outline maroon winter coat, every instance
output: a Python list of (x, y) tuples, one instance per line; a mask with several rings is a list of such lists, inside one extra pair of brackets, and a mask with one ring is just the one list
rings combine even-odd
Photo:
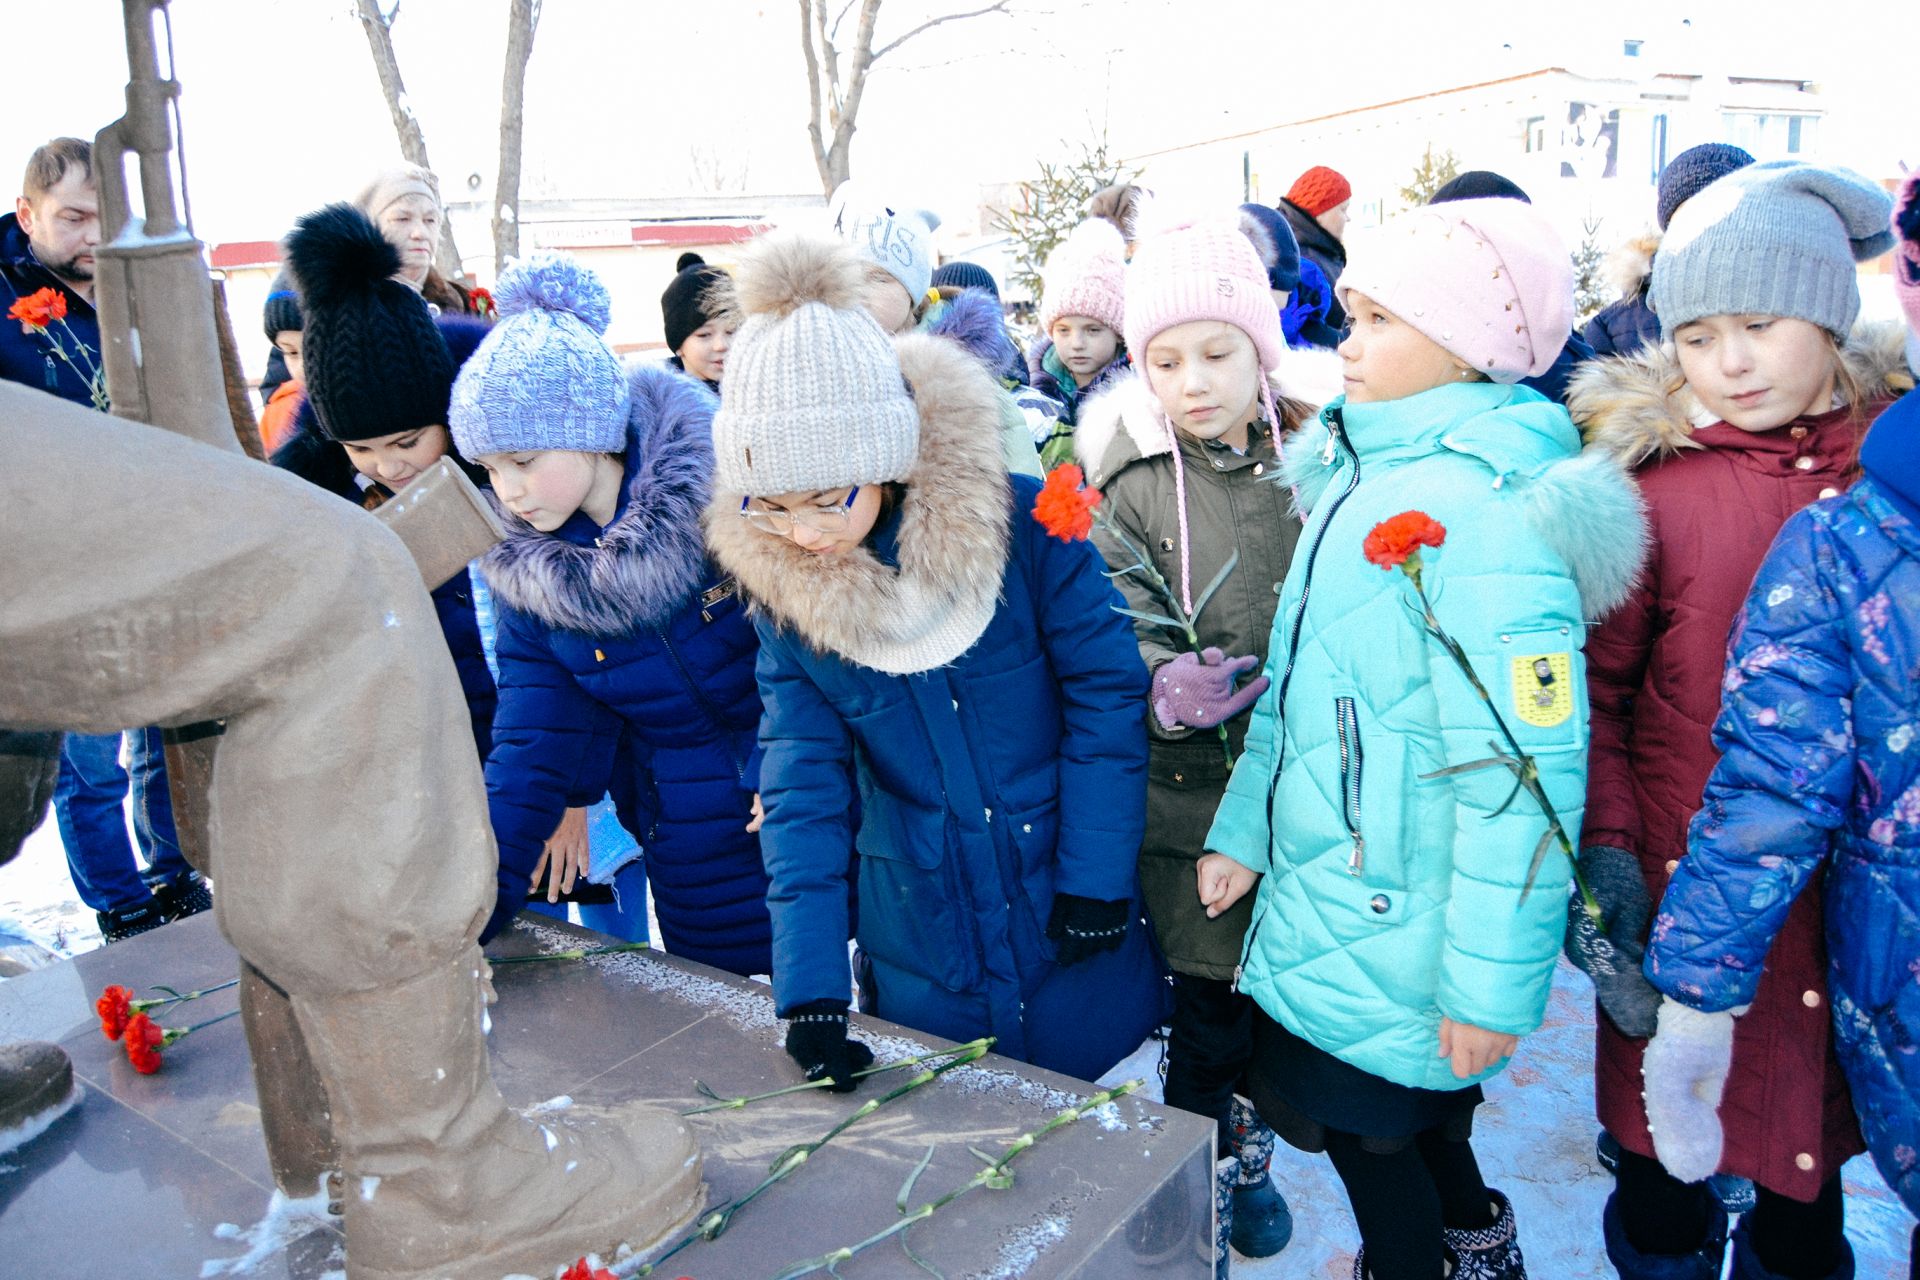
[[(1671, 357), (1650, 348), (1639, 356), (1598, 361), (1575, 376), (1568, 407), (1589, 438), (1613, 448), (1635, 471), (1649, 514), (1652, 548), (1640, 585), (1626, 603), (1601, 621), (1586, 645), (1592, 720), (1588, 797), (1581, 844), (1617, 846), (1636, 854), (1656, 904), (1686, 847), (1688, 828), (1718, 757), (1711, 740), (1731, 628), (1769, 546), (1788, 517), (1812, 501), (1842, 491), (1854, 476), (1859, 440), (1879, 405), (1828, 412), (1758, 435), (1719, 423), (1694, 428), (1688, 417), (1697, 410)], [(1810, 1202), (1844, 1160), (1863, 1150), (1847, 1089), (1832, 1051), (1819, 883), (1802, 893), (1770, 953), (1755, 1003), (1736, 1025), (1734, 1057), (1720, 1109), (1726, 1139), (1721, 1171), (1745, 1176), (1779, 1194)], [(1600, 1122), (1628, 1150), (1653, 1157), (1642, 1096), (1642, 1041), (1627, 1037), (1597, 1015), (1596, 1101)], [(1905, 370), (1895, 340), (1876, 361), (1865, 349), (1849, 349), (1850, 362), (1874, 398), (1904, 387), (1889, 370)]]

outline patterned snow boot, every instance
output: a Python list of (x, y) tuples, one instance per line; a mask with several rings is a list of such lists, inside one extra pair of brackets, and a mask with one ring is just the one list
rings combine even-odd
[(1618, 1215), (1615, 1193), (1608, 1198), (1603, 1214), (1603, 1230), (1607, 1256), (1621, 1280), (1720, 1280), (1727, 1246), (1728, 1221), (1724, 1212), (1717, 1213), (1709, 1228), (1708, 1237), (1696, 1250), (1683, 1255), (1639, 1253), (1626, 1237)]
[(1234, 1209), (1234, 1197), (1240, 1166), (1237, 1158), (1230, 1155), (1217, 1160), (1214, 1168), (1215, 1238), (1215, 1280), (1229, 1280), (1231, 1263), (1230, 1242), (1233, 1227)]
[(1232, 1102), (1229, 1116), (1230, 1142), (1237, 1165), (1237, 1175), (1232, 1194), (1230, 1241), (1232, 1248), (1249, 1258), (1266, 1258), (1278, 1254), (1289, 1244), (1293, 1231), (1293, 1219), (1287, 1203), (1273, 1183), (1269, 1172), (1277, 1138), (1249, 1103), (1237, 1097)]
[(1514, 1212), (1510, 1202), (1502, 1193), (1489, 1189), (1498, 1213), (1496, 1220), (1490, 1227), (1471, 1230), (1443, 1229), (1443, 1238), (1448, 1249), (1457, 1259), (1457, 1265), (1452, 1273), (1455, 1280), (1526, 1280), (1527, 1273), (1518, 1242)]

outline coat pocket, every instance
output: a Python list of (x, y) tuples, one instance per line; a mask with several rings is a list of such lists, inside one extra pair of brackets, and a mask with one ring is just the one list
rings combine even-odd
[(982, 967), (966, 889), (955, 868), (949, 841), (951, 822), (945, 815), (876, 804), (863, 822), (857, 844), (860, 856), (857, 893), (859, 945), (879, 960), (956, 992), (971, 990), (980, 983)]

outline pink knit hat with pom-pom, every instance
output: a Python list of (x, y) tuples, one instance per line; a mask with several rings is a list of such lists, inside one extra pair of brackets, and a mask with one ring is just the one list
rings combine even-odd
[(1042, 302), (1039, 319), (1041, 333), (1047, 333), (1057, 318), (1077, 315), (1098, 321), (1119, 333), (1123, 327), (1126, 248), (1122, 235), (1112, 223), (1100, 218), (1078, 224), (1048, 257), (1043, 272)]
[(1350, 291), (1360, 292), (1490, 379), (1509, 384), (1543, 373), (1553, 365), (1569, 338), (1574, 317), (1572, 261), (1563, 242), (1538, 209), (1517, 200), (1482, 197), (1413, 209), (1381, 227), (1353, 232), (1346, 241), (1349, 257), (1336, 288), (1343, 307)]

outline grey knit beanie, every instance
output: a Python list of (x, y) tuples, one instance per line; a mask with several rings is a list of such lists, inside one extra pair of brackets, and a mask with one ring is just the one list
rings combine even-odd
[(1667, 338), (1683, 325), (1708, 316), (1752, 314), (1805, 319), (1844, 339), (1860, 310), (1855, 264), (1885, 253), (1894, 243), (1889, 227), (1892, 200), (1879, 185), (1849, 170), (1780, 161), (1744, 166), (1711, 183), (1677, 209), (1655, 257), (1649, 299)]
[(785, 233), (767, 236), (748, 249), (735, 275), (737, 298), (745, 319), (734, 340), (726, 371), (726, 392), (712, 425), (718, 489), (754, 496), (809, 492), (901, 480), (911, 472), (918, 453), (919, 417), (890, 339), (861, 305), (864, 262), (852, 245), (829, 237)]
[(855, 246), (865, 258), (889, 272), (902, 286), (914, 307), (918, 307), (930, 289), (933, 269), (932, 237), (941, 220), (928, 209), (894, 209), (861, 185), (849, 180), (836, 189), (829, 203), (829, 224), (837, 235)]
[(457, 447), (468, 459), (499, 452), (550, 450), (616, 453), (626, 449), (630, 386), (618, 357), (602, 338), (610, 317), (610, 298), (598, 276), (569, 255), (541, 250), (510, 264), (501, 274), (494, 291), (500, 319), (461, 370), (453, 389), (449, 423)]

